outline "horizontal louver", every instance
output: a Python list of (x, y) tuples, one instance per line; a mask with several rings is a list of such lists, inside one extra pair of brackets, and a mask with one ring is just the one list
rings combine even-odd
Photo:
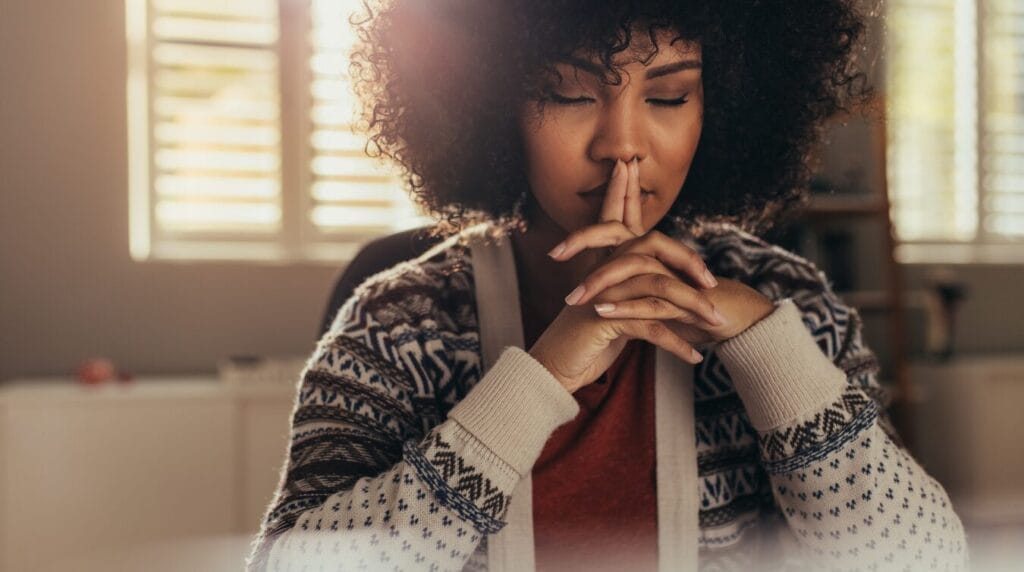
[(154, 239), (170, 242), (229, 237), (233, 240), (266, 239), (282, 229), (280, 107), (277, 51), (278, 13), (276, 0), (150, 0), (148, 21), (149, 31), (150, 124), (153, 224)]
[(889, 4), (887, 26), (889, 122), (888, 169), (892, 213), (903, 261), (936, 262), (993, 262), (1022, 260), (1024, 232), (1024, 4), (1019, 0), (895, 0)]
[(889, 192), (895, 228), (900, 240), (946, 240), (958, 237), (969, 238), (974, 229), (968, 220), (956, 223), (960, 209), (956, 172), (956, 116), (955, 55), (955, 0), (894, 0), (888, 7), (888, 96), (889, 100), (888, 161)]
[(311, 6), (310, 109), (309, 163), (310, 199), (308, 217), (319, 237), (359, 241), (429, 222), (427, 218), (418, 215), (412, 202), (403, 191), (399, 179), (378, 160), (368, 157), (365, 152), (366, 138), (353, 130), (357, 108), (348, 75), (349, 54), (356, 39), (348, 19), (353, 12), (362, 9), (359, 0), (313, 0)]
[(982, 188), (984, 195), (981, 214), (983, 231), (994, 240), (1000, 240), (1024, 238), (1024, 4), (1019, 0), (986, 0), (983, 25), (984, 104), (982, 110)]

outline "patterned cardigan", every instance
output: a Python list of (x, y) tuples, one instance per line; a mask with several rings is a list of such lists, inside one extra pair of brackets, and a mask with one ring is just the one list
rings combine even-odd
[[(579, 406), (546, 370), (523, 350), (509, 346), (489, 371), (483, 373), (471, 251), (456, 235), (417, 258), (368, 278), (344, 305), (310, 357), (298, 383), (288, 450), (277, 488), (247, 562), (247, 570), (484, 570), (487, 564), (487, 536), (501, 531), (513, 488), (530, 470), (552, 430), (574, 418)], [(777, 302), (776, 311), (735, 338), (701, 351), (705, 358), (694, 370), (694, 410), (697, 445), (700, 569), (761, 569), (792, 560), (792, 553), (767, 561), (773, 522), (815, 569), (966, 569), (967, 549), (963, 528), (943, 488), (908, 454), (886, 415), (887, 393), (879, 384), (877, 359), (862, 341), (860, 315), (836, 296), (824, 275), (809, 261), (728, 224), (707, 224), (687, 238), (715, 275), (743, 282)], [(791, 324), (802, 324), (843, 382), (830, 399), (801, 402), (799, 386), (766, 388), (773, 372), (785, 372), (790, 357), (771, 348), (773, 337), (792, 337), (783, 323), (788, 315)]]

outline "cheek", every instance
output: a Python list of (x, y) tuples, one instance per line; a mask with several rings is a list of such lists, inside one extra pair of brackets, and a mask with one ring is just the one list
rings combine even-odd
[(661, 147), (664, 151), (661, 155), (667, 158), (665, 164), (676, 177), (682, 179), (687, 173), (699, 143), (702, 127), (698, 118), (670, 134), (666, 133), (662, 141)]
[(558, 130), (550, 126), (538, 131), (532, 132), (524, 137), (528, 167), (528, 178), (536, 195), (551, 194), (551, 189), (555, 189), (574, 185), (571, 174), (573, 170), (565, 168), (572, 163), (573, 151), (573, 141)]

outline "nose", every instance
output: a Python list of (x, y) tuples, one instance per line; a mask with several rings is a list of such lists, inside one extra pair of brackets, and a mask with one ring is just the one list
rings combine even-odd
[(613, 167), (617, 158), (629, 163), (634, 157), (642, 161), (647, 155), (647, 139), (642, 121), (641, 113), (631, 108), (627, 97), (616, 97), (603, 107), (595, 128), (594, 135), (590, 145), (589, 152), (591, 159), (598, 163), (608, 163)]

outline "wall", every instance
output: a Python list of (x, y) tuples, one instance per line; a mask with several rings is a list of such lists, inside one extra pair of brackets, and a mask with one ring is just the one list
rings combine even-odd
[(213, 372), (217, 358), (231, 353), (310, 354), (330, 289), (340, 267), (304, 265), (270, 266), (236, 263), (134, 263), (128, 255), (128, 225), (125, 96), (126, 49), (123, 0), (0, 0), (0, 380), (20, 376), (64, 373), (85, 356), (107, 356), (131, 372), (142, 373)]
[[(126, 62), (122, 0), (0, 0), (0, 378), (67, 373), (83, 356), (106, 355), (128, 370), (141, 374), (213, 371), (217, 358), (231, 353), (310, 354), (324, 304), (340, 267), (293, 265), (135, 263), (129, 258), (127, 240), (127, 181), (124, 77)], [(1024, 283), (1024, 267), (970, 266), (958, 269), (972, 293), (963, 309), (957, 349), (965, 352), (1024, 351), (1024, 337), (1019, 332), (1024, 319), (1018, 284)], [(926, 279), (927, 266), (906, 269), (908, 287), (920, 287)], [(865, 249), (863, 264), (870, 266), (878, 250)]]

